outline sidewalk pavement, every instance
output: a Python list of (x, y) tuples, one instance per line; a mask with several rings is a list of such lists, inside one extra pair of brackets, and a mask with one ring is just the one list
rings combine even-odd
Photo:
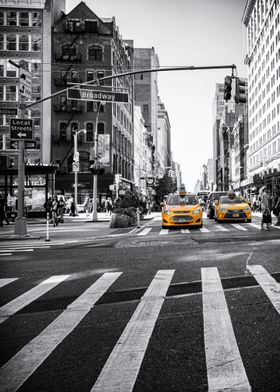
[[(69, 216), (68, 214), (64, 216), (64, 222), (72, 225), (76, 223), (79, 224), (87, 223), (98, 224), (102, 222), (108, 222), (108, 228), (109, 228), (111, 217), (111, 215), (109, 215), (104, 212), (97, 212), (97, 221), (91, 221), (91, 214), (84, 213), (80, 213), (76, 216)], [(4, 226), (0, 228), (0, 241), (8, 240), (23, 239), (21, 240), (28, 239), (36, 239), (40, 238), (34, 233), (33, 235), (28, 233), (28, 236), (22, 236), (14, 235), (13, 231), (15, 223), (10, 221), (9, 225), (4, 224)], [(40, 225), (46, 225), (46, 218), (27, 218), (27, 228), (31, 226)], [(146, 221), (150, 220), (159, 215), (160, 213), (151, 212), (153, 213), (144, 216), (141, 220), (142, 225)], [(54, 225), (50, 224), (50, 228)], [(111, 230), (115, 230), (112, 227)]]

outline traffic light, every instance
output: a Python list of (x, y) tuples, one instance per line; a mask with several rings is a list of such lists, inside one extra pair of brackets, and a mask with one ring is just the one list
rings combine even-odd
[(235, 98), (235, 103), (246, 103), (247, 101), (247, 91), (246, 93), (247, 87), (247, 83), (245, 79), (236, 78), (235, 83), (235, 93), (234, 100)]
[(232, 83), (232, 78), (230, 76), (226, 76), (224, 82), (224, 99), (226, 102), (231, 99)]

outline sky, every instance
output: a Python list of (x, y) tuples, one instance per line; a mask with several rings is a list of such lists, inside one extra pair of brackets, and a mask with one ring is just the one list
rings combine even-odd
[[(247, 0), (111, 0), (85, 0), (86, 5), (100, 17), (115, 17), (117, 26), (123, 39), (133, 39), (135, 48), (149, 48), (154, 47), (159, 59), (160, 66), (205, 66), (236, 65), (238, 77), (247, 77), (246, 67), (244, 61), (246, 54), (246, 40), (245, 27), (241, 21)], [(231, 74), (231, 69), (215, 70), (177, 71), (158, 73), (158, 81), (159, 95), (168, 113), (171, 126), (171, 141), (172, 157), (174, 161), (180, 164), (182, 175), (182, 181), (186, 187), (187, 191), (193, 191), (196, 182), (200, 177), (202, 166), (213, 156), (212, 137), (214, 120), (213, 111), (213, 105), (216, 83), (223, 83), (226, 75)], [(70, 12), (81, 1), (77, 0), (66, 0), (66, 13)]]

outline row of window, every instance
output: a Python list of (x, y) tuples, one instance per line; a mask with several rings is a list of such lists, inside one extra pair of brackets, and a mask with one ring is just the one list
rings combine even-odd
[[(18, 68), (17, 68), (8, 61), (4, 59), (0, 59), (0, 77), (5, 77), (14, 78), (19, 77), (19, 73)], [(31, 73), (32, 77), (40, 77), (41, 75), (41, 68), (42, 70), (41, 62), (38, 61), (40, 60), (32, 60), (32, 62), (28, 63), (27, 63), (29, 70)]]
[[(5, 101), (14, 102), (19, 101), (18, 86), (14, 85), (0, 85), (0, 101)], [(39, 84), (33, 84), (32, 87), (32, 100), (39, 100), (41, 97), (41, 85)]]
[[(104, 61), (104, 48), (101, 46), (95, 44), (91, 45), (87, 48), (87, 58), (88, 60), (97, 61)], [(61, 57), (64, 59), (70, 58), (69, 59), (78, 57), (79, 54), (78, 45), (70, 44), (65, 44), (61, 46)]]
[(18, 51), (29, 52), (27, 51), (37, 52), (42, 50), (42, 42), (41, 35), (35, 34), (25, 34), (21, 33), (17, 34), (12, 33), (14, 34), (0, 34), (0, 50), (3, 51), (5, 50), (10, 51)]
[[(59, 125), (58, 131), (59, 135), (58, 136), (60, 141), (70, 141), (73, 136), (77, 130), (81, 128), (79, 128), (79, 123), (74, 121), (70, 124), (69, 126), (67, 122), (60, 122)], [(94, 129), (95, 123), (91, 122), (87, 122), (86, 124), (85, 122), (85, 128), (88, 132), (84, 135), (80, 135), (78, 136), (80, 139), (84, 137), (84, 141), (87, 142), (94, 142)], [(106, 130), (105, 129), (105, 123), (101, 122), (99, 122), (97, 128), (98, 135), (99, 134), (104, 134)]]
[(11, 26), (32, 27), (38, 27), (42, 25), (42, 15), (40, 11), (21, 11), (7, 10), (9, 11), (0, 10), (0, 26)]
[(258, 153), (251, 157), (249, 163), (250, 161), (250, 169), (252, 170), (258, 166), (260, 164), (262, 164), (268, 159), (274, 155), (280, 153), (280, 138), (278, 138), (278, 139), (274, 141)]

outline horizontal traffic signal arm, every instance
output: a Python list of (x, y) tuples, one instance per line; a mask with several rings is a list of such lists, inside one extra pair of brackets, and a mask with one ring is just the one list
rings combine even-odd
[[(140, 74), (157, 72), (178, 71), (189, 71), (198, 70), (221, 69), (231, 69), (233, 74), (236, 69), (236, 65), (232, 64), (233, 65), (200, 66), (202, 67), (190, 66), (166, 67), (162, 68), (146, 69), (141, 70), (124, 72), (124, 73), (107, 76), (89, 81), (84, 83), (77, 83), (72, 85), (71, 88), (80, 88), (80, 86), (90, 85), (99, 86), (101, 81), (110, 80), (125, 76)], [(28, 108), (47, 100), (66, 92), (69, 89), (67, 88), (39, 100), (26, 105), (26, 108)]]

